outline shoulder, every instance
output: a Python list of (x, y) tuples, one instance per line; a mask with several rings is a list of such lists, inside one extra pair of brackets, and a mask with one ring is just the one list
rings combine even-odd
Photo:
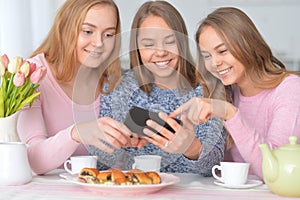
[(124, 87), (129, 88), (127, 87), (137, 86), (138, 84), (134, 74), (132, 70), (124, 70), (122, 73), (120, 84), (119, 83), (118, 87)]
[(192, 92), (193, 90), (194, 95), (198, 97), (202, 97), (203, 95), (203, 89), (202, 84), (200, 84), (194, 88), (193, 88)]
[(286, 94), (291, 94), (288, 92), (292, 91), (300, 94), (300, 77), (296, 75), (292, 74), (288, 76), (275, 88), (275, 91)]
[(116, 96), (120, 96), (124, 97), (132, 93), (131, 91), (136, 90), (134, 89), (138, 88), (138, 84), (132, 71), (130, 70), (124, 70), (122, 73), (122, 75), (119, 82), (117, 86), (113, 91), (108, 94), (103, 94), (102, 97), (109, 96), (115, 97)]
[[(292, 74), (288, 76), (280, 83), (279, 87), (284, 87), (292, 85), (294, 85), (294, 87), (298, 87), (300, 86), (300, 77), (294, 74)], [(300, 88), (296, 88), (298, 89)]]
[(202, 84), (200, 84), (193, 89), (196, 91), (201, 91), (201, 93), (203, 89)]
[(293, 103), (294, 101), (299, 102), (300, 100), (300, 77), (299, 77), (295, 75), (289, 75), (273, 90), (273, 98), (277, 101), (283, 101), (287, 103), (292, 101)]
[(45, 58), (44, 53), (40, 53), (42, 54), (39, 54), (31, 58), (27, 59), (29, 62), (34, 63), (38, 66), (36, 67), (44, 66), (48, 68), (48, 64)]

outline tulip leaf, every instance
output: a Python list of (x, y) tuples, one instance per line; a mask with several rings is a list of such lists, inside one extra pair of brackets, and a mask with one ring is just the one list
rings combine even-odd
[(38, 93), (35, 93), (25, 99), (21, 102), (22, 103), (18, 105), (13, 111), (17, 111), (21, 109), (27, 104), (33, 102), (40, 94), (40, 92), (36, 92)]
[(3, 118), (4, 116), (4, 93), (2, 87), (0, 89), (0, 117)]

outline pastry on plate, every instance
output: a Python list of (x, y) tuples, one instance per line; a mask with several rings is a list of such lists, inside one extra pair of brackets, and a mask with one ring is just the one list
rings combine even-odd
[(152, 180), (152, 184), (157, 184), (161, 183), (161, 179), (159, 174), (155, 172), (146, 172), (146, 173)]
[(85, 183), (100, 184), (124, 185), (131, 185), (152, 184), (157, 184), (161, 183), (161, 179), (160, 175), (156, 172), (146, 172), (136, 169), (135, 169), (125, 172), (116, 169), (112, 169), (108, 171), (98, 171), (97, 169), (93, 168), (83, 168), (78, 175), (78, 179), (84, 181)]
[(97, 174), (98, 176), (99, 172), (97, 169), (93, 168), (84, 168), (79, 172), (78, 177), (81, 181), (82, 180), (87, 183), (98, 183)]

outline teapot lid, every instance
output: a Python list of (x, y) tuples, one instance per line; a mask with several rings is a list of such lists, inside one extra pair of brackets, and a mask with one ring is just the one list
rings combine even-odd
[(300, 144), (297, 144), (297, 142), (298, 138), (295, 136), (290, 136), (289, 138), (289, 142), (291, 143), (281, 146), (280, 149), (287, 150), (295, 150), (300, 151)]

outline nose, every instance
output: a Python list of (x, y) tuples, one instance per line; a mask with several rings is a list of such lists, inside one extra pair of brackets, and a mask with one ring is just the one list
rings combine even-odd
[(92, 45), (96, 47), (101, 47), (103, 44), (103, 38), (101, 34), (95, 34), (95, 36), (94, 36), (92, 41)]
[(160, 57), (162, 57), (168, 54), (168, 51), (163, 48), (158, 48), (155, 50), (155, 54)]
[(212, 61), (211, 65), (212, 63), (212, 66), (217, 67), (221, 65), (222, 63), (220, 56), (216, 55), (212, 55), (211, 63)]

